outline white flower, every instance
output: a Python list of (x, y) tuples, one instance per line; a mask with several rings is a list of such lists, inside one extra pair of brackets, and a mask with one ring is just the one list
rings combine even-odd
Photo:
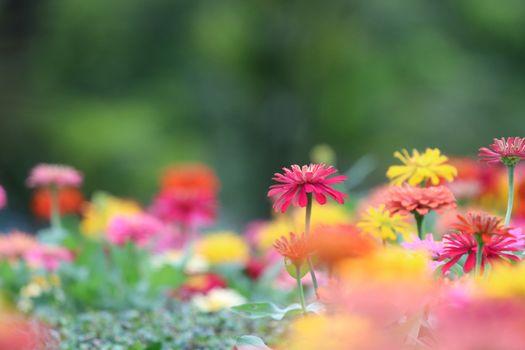
[(214, 312), (218, 311), (222, 309), (228, 308), (242, 304), (246, 303), (246, 299), (235, 290), (229, 289), (215, 288), (205, 295), (201, 294), (197, 295), (192, 298), (192, 303), (199, 311), (206, 312)]
[(169, 266), (180, 267), (181, 264), (185, 263), (183, 269), (185, 273), (190, 274), (195, 274), (204, 273), (209, 270), (209, 264), (207, 260), (202, 256), (197, 254), (193, 254), (188, 258), (186, 262), (183, 261), (185, 257), (184, 252), (177, 250), (171, 250), (164, 253), (155, 256), (151, 259), (151, 263), (154, 268), (159, 269), (167, 265)]

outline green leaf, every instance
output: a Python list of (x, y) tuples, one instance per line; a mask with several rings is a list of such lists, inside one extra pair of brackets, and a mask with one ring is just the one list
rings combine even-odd
[(291, 304), (285, 308), (281, 308), (273, 303), (265, 302), (261, 302), (259, 303), (252, 303), (244, 304), (232, 307), (232, 311), (233, 311), (245, 317), (252, 319), (256, 319), (269, 317), (275, 320), (281, 320), (287, 316), (290, 316), (299, 314), (302, 312), (300, 304)]
[(253, 347), (260, 349), (266, 350), (266, 349), (270, 350), (270, 348), (266, 345), (262, 339), (256, 336), (252, 335), (242, 335), (244, 336), (240, 336), (236, 339), (236, 343), (235, 346), (238, 347), (242, 347), (246, 346)]

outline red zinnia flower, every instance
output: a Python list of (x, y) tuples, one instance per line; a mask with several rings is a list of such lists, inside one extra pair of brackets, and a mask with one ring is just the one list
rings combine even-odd
[(493, 143), (487, 148), (484, 147), (479, 149), (479, 156), (482, 157), (482, 160), (488, 163), (496, 163), (501, 162), (508, 166), (515, 166), (520, 160), (525, 159), (525, 138), (517, 137), (508, 137), (499, 139), (495, 138)]
[[(468, 255), (463, 268), (463, 272), (468, 273), (473, 269), (476, 263), (476, 256), (478, 247), (478, 243), (473, 235), (469, 235), (458, 233), (451, 233), (445, 235), (443, 239), (444, 246), (440, 254), (439, 261), (450, 260), (442, 266), (443, 275), (465, 255)], [(504, 261), (507, 259), (515, 261), (520, 261), (519, 257), (511, 253), (520, 251), (523, 246), (523, 239), (513, 235), (509, 236), (492, 235), (487, 243), (483, 245), (482, 254), (482, 268), (488, 263), (492, 263), (496, 261)]]
[(452, 209), (456, 207), (456, 201), (454, 196), (450, 190), (445, 186), (425, 187), (414, 187), (407, 185), (400, 187), (392, 187), (387, 195), (386, 208), (393, 214), (398, 213), (402, 215), (407, 215), (416, 212), (421, 215), (426, 215), (429, 211), (434, 210), (440, 212), (446, 209)]
[(292, 165), (290, 169), (283, 167), (284, 173), (275, 173), (272, 179), (281, 183), (270, 186), (268, 197), (277, 197), (272, 207), (276, 210), (285, 213), (290, 204), (297, 206), (304, 207), (308, 204), (308, 198), (307, 194), (312, 193), (319, 204), (326, 204), (326, 194), (334, 199), (342, 205), (347, 195), (332, 188), (331, 185), (343, 182), (347, 177), (343, 175), (336, 176), (331, 178), (326, 178), (338, 171), (331, 166), (327, 166), (323, 164), (309, 164), (301, 167), (297, 165)]
[(308, 258), (312, 251), (312, 247), (307, 237), (303, 234), (299, 235), (295, 235), (294, 233), (290, 233), (289, 239), (283, 236), (273, 244), (274, 248), (279, 252), (279, 254), (288, 259), (296, 266), (301, 266), (304, 261)]
[(453, 228), (460, 232), (461, 234), (476, 235), (480, 235), (484, 242), (488, 242), (493, 235), (500, 236), (509, 235), (509, 228), (505, 228), (502, 222), (502, 219), (483, 213), (469, 213), (465, 216), (457, 215), (459, 222), (453, 225)]

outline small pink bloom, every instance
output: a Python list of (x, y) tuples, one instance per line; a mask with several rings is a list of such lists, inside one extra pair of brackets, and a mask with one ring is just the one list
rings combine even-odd
[(309, 164), (301, 167), (297, 165), (292, 165), (291, 168), (283, 168), (284, 173), (275, 173), (272, 179), (280, 183), (271, 185), (268, 194), (269, 197), (275, 197), (275, 201), (273, 207), (276, 211), (284, 213), (291, 204), (295, 206), (304, 207), (308, 204), (308, 198), (307, 194), (312, 194), (317, 202), (322, 205), (327, 201), (326, 194), (342, 205), (348, 196), (344, 193), (336, 190), (330, 186), (336, 184), (343, 182), (347, 177), (343, 175), (327, 178), (338, 171), (331, 166), (327, 166), (323, 164)]
[(73, 260), (73, 253), (69, 250), (65, 248), (59, 246), (55, 246), (39, 244), (34, 247), (25, 254), (25, 260), (28, 265), (32, 267), (39, 268), (43, 268), (49, 271), (55, 271), (59, 267), (62, 262), (69, 262)]
[(120, 215), (116, 216), (109, 222), (107, 232), (108, 240), (114, 244), (121, 246), (128, 242), (132, 242), (140, 246), (146, 245), (151, 238), (163, 229), (162, 223), (153, 216), (145, 214), (138, 214), (131, 216), (122, 216)]
[(83, 181), (83, 177), (80, 172), (72, 167), (63, 165), (43, 164), (39, 164), (32, 169), (29, 177), (26, 182), (28, 187), (34, 188), (37, 187), (47, 187), (51, 186), (62, 187), (79, 187)]
[(439, 212), (441, 212), (447, 209), (452, 209), (456, 208), (456, 201), (454, 196), (450, 190), (445, 186), (419, 187), (414, 187), (407, 185), (399, 187), (392, 187), (387, 195), (386, 202), (386, 208), (393, 214), (398, 213), (402, 215), (407, 215), (416, 212), (421, 215), (426, 215), (432, 210)]
[(7, 197), (5, 189), (1, 186), (0, 187), (0, 209), (3, 209), (7, 204)]
[(441, 251), (443, 247), (443, 242), (435, 241), (432, 234), (428, 233), (423, 241), (417, 237), (413, 237), (413, 242), (402, 242), (401, 245), (405, 248), (411, 250), (415, 250), (427, 252), (433, 259), (439, 258)]
[(487, 148), (484, 147), (479, 149), (479, 155), (484, 162), (491, 163), (497, 163), (501, 162), (507, 165), (514, 165), (524, 158), (525, 160), (525, 138), (517, 137), (508, 137), (499, 139), (495, 138), (493, 143)]
[(185, 229), (194, 229), (198, 227), (207, 226), (215, 221), (217, 213), (217, 207), (216, 198), (213, 193), (206, 191), (181, 191), (167, 190), (161, 192), (154, 200), (151, 210), (151, 213), (164, 221), (178, 223), (185, 227)]

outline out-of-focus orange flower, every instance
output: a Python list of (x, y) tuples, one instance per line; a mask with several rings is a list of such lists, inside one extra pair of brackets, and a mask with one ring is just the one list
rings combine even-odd
[(4, 350), (36, 350), (46, 348), (55, 348), (59, 346), (51, 336), (49, 330), (43, 325), (35, 321), (31, 321), (20, 316), (11, 314), (2, 314), (0, 317), (0, 349)]
[(332, 267), (340, 261), (344, 259), (364, 256), (375, 250), (378, 245), (377, 241), (373, 239), (370, 235), (363, 234), (355, 225), (347, 224), (343, 225), (328, 225), (322, 226), (313, 232), (312, 239), (313, 249), (320, 262)]
[(219, 187), (219, 181), (214, 171), (204, 164), (182, 164), (168, 168), (164, 173), (161, 180), (162, 190), (169, 190), (200, 191), (215, 193)]
[(308, 258), (312, 251), (312, 246), (310, 241), (304, 234), (298, 235), (291, 233), (288, 238), (284, 236), (282, 237), (274, 243), (274, 248), (285, 258), (290, 260), (296, 267), (300, 267), (307, 258)]
[(489, 241), (491, 236), (496, 235), (504, 236), (509, 235), (509, 228), (505, 228), (503, 224), (503, 219), (483, 213), (468, 213), (466, 216), (458, 215), (458, 222), (452, 227), (462, 234), (473, 235), (480, 235), (485, 242)]
[[(80, 213), (84, 202), (84, 196), (77, 188), (59, 188), (59, 209), (61, 215)], [(42, 219), (49, 219), (51, 214), (51, 191), (47, 188), (42, 188), (35, 191), (31, 203), (31, 210), (36, 217)]]

